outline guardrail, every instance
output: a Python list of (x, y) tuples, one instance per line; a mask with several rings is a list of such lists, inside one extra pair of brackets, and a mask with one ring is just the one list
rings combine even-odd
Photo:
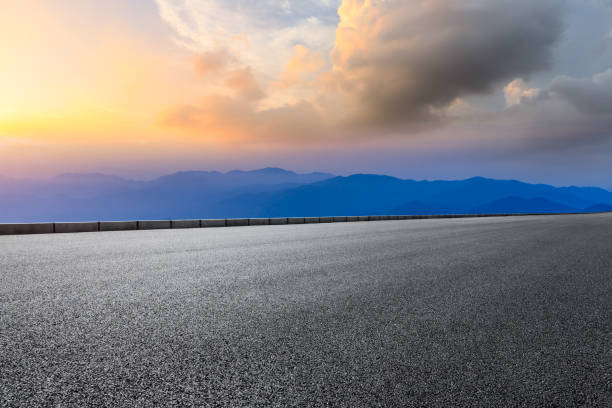
[(251, 226), (303, 224), (349, 222), (362, 222), (396, 220), (443, 219), (462, 218), (497, 217), (546, 215), (564, 215), (593, 214), (597, 213), (531, 213), (529, 214), (462, 214), (428, 215), (394, 215), (307, 217), (256, 218), (204, 219), (169, 220), (106, 221), (92, 222), (59, 222), (37, 223), (8, 223), (0, 224), (0, 235), (40, 234), (90, 232), (118, 231), (166, 229), (178, 229), (201, 228)]

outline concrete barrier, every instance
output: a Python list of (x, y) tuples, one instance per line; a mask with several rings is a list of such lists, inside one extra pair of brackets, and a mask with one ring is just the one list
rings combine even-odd
[[(66, 233), (104, 231), (116, 231), (179, 228), (197, 228), (258, 225), (274, 225), (343, 222), (370, 221), (394, 220), (442, 219), (491, 217), (530, 216), (563, 215), (555, 213), (549, 213), (539, 214), (464, 214), (402, 215), (352, 216), (318, 217), (263, 218), (225, 219), (179, 220), (110, 221), (90, 222), (29, 223), (16, 223), (0, 224), (0, 235), (38, 234), (53, 233)], [(598, 213), (587, 213), (591, 215)]]
[(33, 234), (39, 234), (54, 233), (54, 223), (12, 223), (10, 224), (0, 224), (0, 235), (10, 235)]
[(286, 218), (270, 218), (269, 221), (269, 225), (285, 225), (288, 223), (288, 219)]
[(226, 220), (224, 219), (202, 219), (201, 221), (200, 219), (201, 225), (201, 227), (205, 228), (216, 227), (225, 227), (226, 225)]
[(99, 231), (118, 231), (137, 230), (138, 228), (137, 221), (103, 221), (99, 223)]
[(230, 227), (241, 226), (248, 226), (249, 224), (249, 219), (226, 219), (226, 226)]
[(270, 219), (268, 218), (250, 218), (249, 221), (249, 225), (253, 226), (262, 225), (270, 225)]
[(142, 220), (137, 222), (138, 229), (142, 230), (163, 229), (168, 229), (172, 228), (172, 221), (168, 220)]
[(171, 223), (171, 228), (176, 229), (185, 229), (196, 228), (200, 228), (201, 225), (200, 220), (172, 220)]
[(60, 233), (66, 233), (89, 232), (97, 232), (99, 229), (99, 222), (61, 222), (59, 223), (55, 223), (55, 231), (53, 232)]

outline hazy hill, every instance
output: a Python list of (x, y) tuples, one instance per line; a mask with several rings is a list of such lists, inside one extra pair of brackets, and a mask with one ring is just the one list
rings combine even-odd
[(251, 171), (236, 170), (225, 173), (214, 171), (197, 171), (179, 172), (147, 181), (137, 181), (99, 174), (63, 174), (46, 180), (32, 180), (0, 179), (0, 222), (22, 222), (56, 220), (61, 221), (123, 219), (220, 217), (224, 215), (222, 201), (236, 195), (283, 190), (333, 177), (331, 174), (321, 173), (300, 174), (277, 168), (265, 168)]
[(604, 211), (612, 208), (612, 193), (599, 188), (589, 187), (556, 187), (510, 180), (495, 180), (480, 177), (453, 181), (425, 181), (405, 180), (382, 175), (360, 174), (344, 177), (337, 177), (324, 173), (299, 174), (279, 168), (265, 168), (251, 171), (236, 170), (225, 173), (214, 171), (191, 171), (174, 173), (148, 181), (137, 181), (99, 174), (65, 174), (45, 180), (15, 180), (0, 178), (0, 222), (63, 221), (125, 219), (155, 219), (349, 215), (384, 214), (488, 213), (510, 213)]
[(158, 178), (148, 183), (148, 188), (157, 188), (170, 187), (175, 190), (180, 189), (203, 189), (216, 191), (237, 189), (258, 190), (263, 186), (276, 186), (275, 189), (279, 186), (288, 187), (315, 182), (333, 177), (333, 175), (324, 173), (316, 173), (300, 174), (282, 169), (278, 168), (264, 168), (256, 170), (248, 171), (235, 170), (224, 173), (213, 171), (193, 171), (179, 172)]
[[(532, 184), (511, 180), (497, 180), (481, 178), (453, 181), (424, 181), (404, 180), (387, 176), (361, 174), (347, 177), (337, 177), (300, 187), (272, 193), (249, 194), (226, 202), (227, 212), (233, 215), (244, 214), (251, 216), (313, 216), (341, 214), (361, 215), (368, 214), (424, 214), (447, 213), (474, 213), (479, 208), (491, 212), (495, 206), (512, 208), (514, 212), (529, 213), (541, 203), (542, 208), (558, 208), (564, 212), (574, 212), (594, 204), (594, 194), (599, 202), (612, 202), (612, 193), (601, 189), (573, 187), (569, 188), (558, 188), (548, 185)], [(519, 197), (523, 202), (515, 201), (513, 206), (507, 197)], [(544, 200), (550, 203), (538, 201), (529, 201), (533, 199)]]

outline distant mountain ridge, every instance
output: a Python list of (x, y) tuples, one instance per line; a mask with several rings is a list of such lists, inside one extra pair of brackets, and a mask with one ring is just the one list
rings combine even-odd
[(138, 181), (95, 173), (88, 174), (68, 173), (46, 180), (13, 180), (0, 177), (0, 222), (67, 221), (129, 219), (163, 219), (347, 215), (471, 213), (525, 213), (603, 211), (612, 210), (612, 193), (597, 187), (557, 187), (541, 184), (531, 184), (513, 180), (497, 180), (480, 177), (451, 181), (419, 181), (372, 174), (358, 174), (340, 177), (325, 173), (300, 174), (280, 168), (269, 167), (250, 171), (234, 170), (223, 173), (216, 171), (182, 171), (147, 181)]
[[(345, 177), (336, 177), (293, 189), (269, 193), (244, 195), (241, 200), (233, 200), (226, 203), (228, 211), (233, 215), (242, 214), (268, 216), (294, 216), (392, 214), (405, 214), (474, 213), (478, 207), (511, 197), (520, 197), (526, 200), (539, 198), (549, 201), (552, 208), (565, 208), (569, 212), (578, 212), (593, 204), (593, 188), (586, 188), (587, 192), (583, 196), (581, 187), (573, 187), (569, 193), (567, 188), (558, 188), (547, 185), (538, 185), (509, 180), (494, 180), (480, 177), (455, 181), (423, 181), (405, 180), (387, 176), (364, 174), (358, 174)], [(612, 193), (597, 188), (597, 201), (612, 202)], [(512, 208), (519, 213), (533, 212), (531, 205), (525, 208)]]

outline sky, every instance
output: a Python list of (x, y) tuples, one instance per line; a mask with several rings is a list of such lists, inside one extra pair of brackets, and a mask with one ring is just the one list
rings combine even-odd
[(185, 169), (224, 170), (277, 166), (299, 171), (325, 171), (337, 174), (382, 173), (413, 179), (454, 179), (475, 176), (517, 179), (561, 185), (597, 185), (612, 189), (612, 0), (106, 0), (0, 1), (0, 175), (12, 177), (45, 177), (64, 172), (98, 172), (144, 179)]

